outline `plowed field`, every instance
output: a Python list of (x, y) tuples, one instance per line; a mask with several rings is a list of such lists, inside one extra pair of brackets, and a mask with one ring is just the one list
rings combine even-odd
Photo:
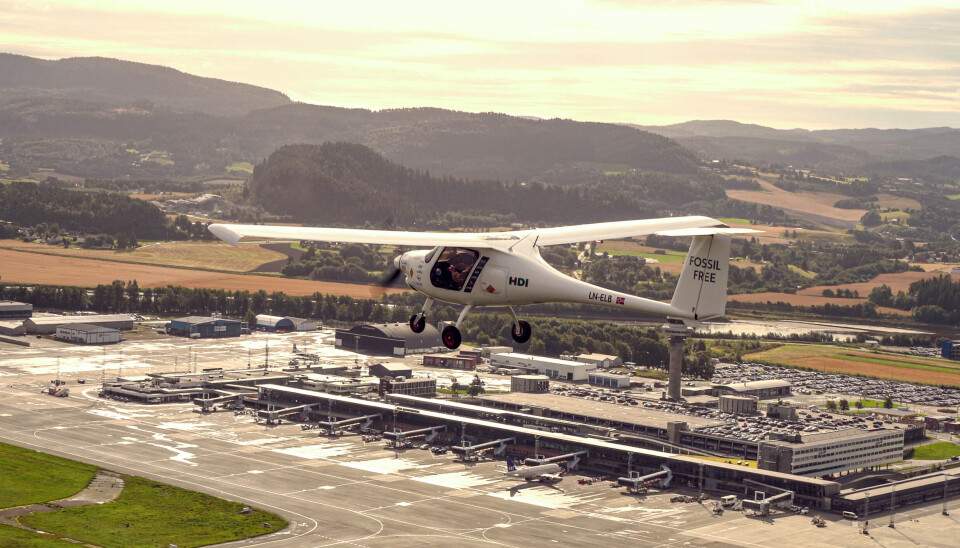
[(378, 298), (385, 293), (401, 292), (406, 290), (353, 284), (290, 279), (273, 276), (246, 274), (231, 274), (181, 268), (172, 268), (143, 264), (120, 263), (77, 257), (46, 255), (0, 248), (0, 278), (5, 283), (68, 285), (87, 287), (110, 283), (115, 280), (136, 280), (141, 288), (163, 287), (169, 285), (178, 285), (191, 288), (205, 288), (256, 291), (262, 289), (268, 292), (279, 291), (295, 296), (308, 295), (316, 292), (360, 298)]

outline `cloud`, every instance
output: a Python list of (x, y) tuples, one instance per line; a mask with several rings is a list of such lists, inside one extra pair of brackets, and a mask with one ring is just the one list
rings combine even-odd
[[(355, 18), (300, 5), (320, 13), (315, 19), (291, 20), (290, 15), (259, 20), (241, 3), (232, 11), (198, 13), (95, 10), (68, 6), (45, 11), (20, 4), (0, 4), (0, 50), (50, 58), (98, 55), (172, 66), (183, 71), (279, 89), (318, 103), (380, 107), (433, 106), (455, 109), (641, 123), (665, 123), (697, 118), (731, 118), (781, 127), (834, 127), (841, 120), (882, 127), (916, 127), (939, 117), (938, 125), (960, 125), (960, 10), (935, 8), (896, 12), (879, 0), (873, 13), (850, 13), (832, 9), (784, 7), (776, 2), (718, 2), (690, 0), (668, 3), (666, 11), (626, 2), (601, 2), (597, 12), (543, 15), (545, 22), (503, 21), (474, 5), (476, 22), (405, 26), (399, 18), (391, 28), (363, 27)], [(484, 25), (498, 23), (500, 31), (491, 31)], [(690, 26), (670, 24), (689, 20)]]

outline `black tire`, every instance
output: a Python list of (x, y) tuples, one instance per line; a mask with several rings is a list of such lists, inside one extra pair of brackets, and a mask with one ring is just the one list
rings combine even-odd
[(459, 347), (462, 341), (461, 334), (458, 328), (449, 324), (442, 330), (441, 337), (443, 344), (449, 349), (455, 349)]
[(532, 333), (532, 329), (529, 323), (523, 320), (519, 320), (518, 323), (513, 326), (511, 333), (513, 339), (516, 343), (521, 344), (526, 343), (530, 338)]
[(411, 316), (409, 321), (409, 325), (411, 329), (414, 333), (420, 333), (424, 331), (426, 323), (426, 319), (425, 316), (420, 316), (418, 321), (417, 319), (418, 315), (415, 314)]

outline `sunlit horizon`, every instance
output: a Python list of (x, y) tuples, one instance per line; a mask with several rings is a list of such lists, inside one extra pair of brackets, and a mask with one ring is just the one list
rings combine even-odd
[(303, 103), (375, 110), (422, 107), (534, 117), (645, 125), (667, 125), (693, 120), (728, 120), (783, 129), (960, 127), (960, 8), (953, 2), (926, 0), (908, 4), (888, 0), (847, 2), (760, 0), (675, 0), (657, 4), (623, 0), (486, 2), (482, 7), (425, 1), (408, 3), (293, 1), (213, 0), (199, 3), (175, 0), (156, 5), (106, 0), (91, 2), (54, 0), (41, 3), (22, 1), (0, 4), (0, 51), (48, 59), (99, 56), (170, 67), (194, 75), (250, 84), (280, 91)]

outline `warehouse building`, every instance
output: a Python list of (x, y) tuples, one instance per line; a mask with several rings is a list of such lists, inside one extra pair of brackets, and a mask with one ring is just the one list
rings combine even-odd
[(870, 430), (851, 429), (807, 435), (803, 435), (799, 443), (784, 441), (764, 441), (760, 443), (758, 464), (759, 468), (797, 475), (812, 477), (820, 477), (847, 471), (864, 469), (892, 462), (903, 460), (904, 434), (903, 429), (887, 429), (882, 428)]
[(549, 377), (542, 375), (515, 375), (511, 377), (511, 392), (530, 393), (544, 393), (549, 391)]
[(335, 334), (335, 347), (346, 350), (384, 355), (402, 356), (411, 354), (430, 353), (444, 348), (440, 338), (440, 334), (436, 327), (428, 323), (422, 333), (414, 333), (407, 324), (394, 323), (392, 324), (367, 324), (355, 326), (349, 330), (336, 329)]
[(297, 331), (314, 331), (318, 329), (318, 324), (314, 320), (285, 316), (284, 317), (261, 314), (256, 316), (256, 320), (255, 329), (260, 331), (277, 332), (283, 333)]
[(391, 377), (406, 377), (408, 378), (413, 376), (412, 369), (404, 364), (398, 363), (380, 363), (378, 364), (374, 364), (369, 367), (369, 375), (380, 378)]
[(613, 388), (630, 388), (630, 376), (609, 373), (595, 372), (588, 373), (588, 383), (597, 386)]
[(744, 396), (724, 395), (719, 397), (718, 402), (718, 407), (721, 412), (740, 414), (753, 414), (757, 412), (758, 408), (758, 402), (757, 398), (749, 396)]
[(420, 378), (397, 378), (385, 377), (380, 380), (380, 384), (379, 393), (381, 397), (387, 394), (395, 394), (425, 397), (436, 397), (436, 379)]
[(623, 364), (622, 360), (619, 356), (594, 353), (576, 355), (571, 357), (572, 360), (593, 365), (597, 368), (602, 369), (607, 369), (615, 367), (621, 367)]
[(596, 369), (595, 365), (576, 361), (517, 353), (499, 353), (490, 355), (491, 364), (498, 367), (518, 369), (547, 376), (553, 379), (573, 381), (587, 381), (589, 372)]
[(238, 320), (216, 316), (209, 317), (197, 316), (189, 316), (171, 320), (166, 326), (167, 332), (172, 335), (185, 336), (192, 338), (213, 338), (240, 337), (242, 330), (242, 322)]
[(123, 330), (133, 329), (133, 319), (128, 314), (117, 314), (113, 315), (89, 315), (65, 316), (33, 317), (24, 321), (24, 328), (27, 334), (55, 334), (58, 327), (71, 325), (84, 324)]
[(110, 344), (119, 343), (122, 339), (120, 330), (111, 328), (85, 324), (74, 324), (57, 327), (56, 331), (55, 338), (62, 341), (80, 344)]
[(14, 336), (25, 335), (25, 329), (22, 321), (0, 321), (0, 335)]
[(427, 367), (440, 367), (461, 370), (467, 370), (472, 371), (476, 369), (477, 357), (473, 356), (454, 356), (446, 354), (428, 354), (423, 357), (423, 365)]
[(0, 320), (13, 320), (26, 319), (32, 317), (33, 308), (32, 304), (6, 300), (0, 300)]
[(941, 357), (954, 360), (960, 360), (960, 340), (944, 340), (941, 344)]
[(748, 396), (753, 396), (759, 399), (777, 398), (790, 395), (792, 384), (788, 381), (774, 379), (722, 385), (715, 385), (714, 395), (718, 396), (725, 395)]

